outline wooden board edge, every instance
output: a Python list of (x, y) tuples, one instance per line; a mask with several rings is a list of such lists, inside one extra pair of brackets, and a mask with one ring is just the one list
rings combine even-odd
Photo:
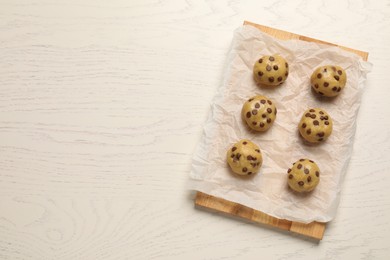
[(326, 223), (314, 222), (307, 224), (300, 223), (273, 217), (260, 211), (255, 210), (246, 206), (223, 199), (212, 196), (201, 192), (197, 192), (195, 199), (195, 205), (196, 207), (213, 211), (227, 215), (233, 217), (237, 217), (243, 219), (248, 220), (253, 223), (262, 224), (283, 230), (288, 231), (312, 238), (316, 240), (321, 240), (324, 234)]
[(244, 25), (250, 25), (276, 38), (283, 40), (289, 40), (293, 39), (305, 41), (310, 42), (314, 42), (338, 47), (349, 52), (354, 53), (360, 56), (365, 61), (369, 60), (368, 59), (368, 52), (366, 52), (339, 45), (324, 41), (309, 37), (301, 35), (296, 34), (289, 32), (273, 28), (262, 25), (256, 24), (248, 21), (244, 21)]

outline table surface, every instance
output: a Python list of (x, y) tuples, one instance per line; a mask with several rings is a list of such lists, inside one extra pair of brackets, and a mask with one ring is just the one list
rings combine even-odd
[[(355, 1), (326, 0), (274, 1), (184, 1), (68, 0), (55, 1), (0, 0), (0, 259), (259, 259), (342, 259), (387, 259), (390, 252), (390, 175), (390, 109), (388, 85), (390, 75), (387, 64), (390, 54), (390, 7), (388, 1), (361, 0)], [(319, 243), (291, 234), (194, 209), (193, 194), (187, 187), (192, 154), (198, 141), (214, 95), (221, 81), (233, 32), (245, 20), (370, 52), (369, 59), (374, 65), (368, 78), (359, 115), (353, 155), (343, 187), (338, 215), (327, 227), (323, 241)]]

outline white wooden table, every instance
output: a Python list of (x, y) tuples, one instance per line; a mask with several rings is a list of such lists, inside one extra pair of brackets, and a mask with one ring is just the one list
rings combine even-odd
[[(390, 7), (387, 0), (346, 1), (334, 0), (310, 1), (128, 1), (64, 0), (60, 1), (38, 0), (0, 0), (0, 259), (294, 259), (388, 259), (390, 252), (390, 120), (389, 85)], [(289, 234), (194, 209), (192, 197), (186, 186), (193, 151), (199, 139), (214, 94), (221, 81), (225, 60), (234, 31), (245, 19), (258, 23), (369, 52), (369, 60), (374, 66), (368, 80), (359, 116), (353, 155), (344, 184), (338, 215), (327, 227), (323, 241), (318, 243)]]

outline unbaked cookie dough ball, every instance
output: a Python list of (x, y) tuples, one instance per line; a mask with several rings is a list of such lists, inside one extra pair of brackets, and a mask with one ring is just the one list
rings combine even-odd
[(250, 141), (246, 139), (243, 139), (238, 142), (232, 147), (227, 151), (227, 161), (232, 171), (239, 175), (246, 176), (251, 175), (257, 172), (260, 168), (262, 164), (262, 155), (259, 146)]
[(300, 159), (293, 164), (292, 168), (288, 168), (287, 175), (288, 184), (293, 191), (302, 192), (307, 192), (311, 191), (318, 185), (320, 177), (320, 170), (318, 166), (314, 161), (307, 159)]
[(274, 103), (268, 98), (262, 95), (258, 95), (251, 98), (245, 102), (242, 108), (241, 114), (243, 119), (247, 124), (250, 128), (256, 131), (265, 131), (269, 129), (272, 125), (276, 118), (277, 110)]
[(311, 143), (318, 143), (324, 141), (331, 135), (333, 127), (333, 123), (331, 117), (327, 112), (322, 109), (318, 108), (312, 108), (305, 111), (300, 121), (298, 128), (301, 135), (305, 140)]
[(257, 60), (254, 66), (253, 71), (256, 82), (262, 85), (271, 86), (276, 86), (282, 84), (287, 78), (289, 71), (288, 64), (284, 58), (279, 55), (275, 54), (271, 56), (264, 56)]
[(311, 76), (311, 85), (314, 90), (315, 91), (322, 96), (331, 97), (337, 96), (340, 92), (345, 86), (347, 78), (346, 74), (343, 68), (339, 66), (332, 65), (323, 66), (319, 67), (315, 70)]

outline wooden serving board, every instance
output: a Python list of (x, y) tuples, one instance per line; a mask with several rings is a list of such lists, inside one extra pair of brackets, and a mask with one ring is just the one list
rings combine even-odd
[[(256, 210), (237, 203), (236, 203), (199, 192), (198, 191), (195, 200), (195, 206), (202, 208), (226, 214), (230, 216), (237, 217), (256, 223), (263, 224), (283, 230), (289, 231), (318, 240), (322, 239), (325, 231), (326, 223), (314, 222), (307, 224), (276, 218)], [(362, 57), (366, 62), (368, 58), (368, 53), (327, 42), (292, 33), (260, 25), (245, 21), (243, 25), (251, 25), (268, 34), (279, 39), (286, 40), (295, 39), (304, 41), (320, 43), (335, 46), (358, 55)]]

